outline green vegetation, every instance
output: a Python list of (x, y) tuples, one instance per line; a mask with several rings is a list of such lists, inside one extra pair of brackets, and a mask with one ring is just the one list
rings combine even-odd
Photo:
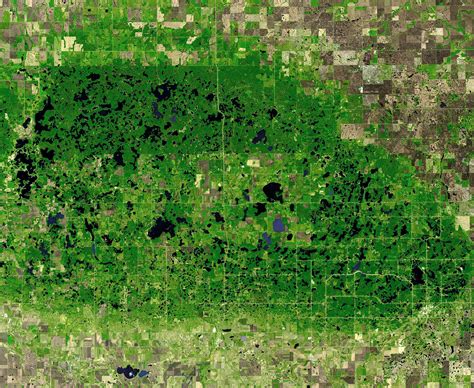
[[(406, 161), (395, 159), (376, 146), (341, 140), (336, 126), (339, 116), (339, 93), (310, 97), (299, 94), (293, 81), (275, 79), (279, 95), (263, 85), (268, 77), (265, 68), (219, 68), (219, 78), (214, 68), (190, 67), (163, 67), (159, 69), (117, 66), (70, 68), (52, 68), (42, 74), (42, 102), (34, 116), (33, 136), (16, 140), (14, 158), (8, 163), (17, 188), (9, 197), (6, 251), (14, 260), (6, 261), (4, 297), (20, 302), (29, 301), (61, 311), (75, 311), (78, 306), (102, 307), (129, 317), (191, 318), (219, 308), (237, 314), (242, 309), (273, 309), (294, 317), (314, 317), (313, 311), (319, 309), (321, 318), (336, 319), (341, 327), (351, 331), (354, 317), (379, 325), (375, 318), (389, 318), (386, 323), (394, 326), (427, 303), (454, 301), (469, 281), (469, 239), (455, 227), (454, 220), (439, 203), (440, 196), (412, 177), (413, 169)], [(28, 219), (21, 216), (36, 206), (40, 210)], [(281, 230), (275, 229), (275, 220), (283, 225)]]
[(53, 2), (3, 2), (0, 18), (0, 300), (0, 386), (120, 386), (133, 377), (132, 384), (156, 386), (346, 386), (470, 386), (472, 243), (470, 189), (473, 79), (468, 4), (430, 4), (423, 0), (389, 3), (262, 1), (91, 1), (64, 0)]

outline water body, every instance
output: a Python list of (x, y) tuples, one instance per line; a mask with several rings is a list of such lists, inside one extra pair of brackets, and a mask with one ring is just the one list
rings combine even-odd
[(149, 229), (148, 236), (152, 239), (158, 238), (164, 233), (169, 233), (170, 236), (173, 237), (175, 236), (175, 225), (168, 220), (167, 220), (160, 217), (156, 219), (154, 224), (150, 230)]
[(124, 375), (127, 379), (131, 379), (135, 377), (139, 372), (139, 369), (135, 368), (133, 368), (129, 365), (126, 365), (128, 366), (124, 368), (120, 367), (117, 368), (117, 373), (120, 374), (124, 374)]
[(47, 223), (48, 225), (52, 225), (57, 224), (57, 221), (64, 218), (64, 215), (61, 213), (59, 212), (55, 215), (49, 215), (47, 219)]
[(138, 375), (138, 377), (142, 378), (148, 375), (149, 375), (149, 371), (143, 370), (141, 370)]
[(285, 228), (285, 227), (281, 219), (275, 219), (273, 222), (273, 230), (276, 232), (284, 232)]
[(279, 201), (281, 204), (283, 201), (283, 194), (281, 184), (280, 184), (276, 182), (271, 182), (269, 183), (263, 187), (263, 191), (267, 198), (268, 203), (269, 202), (275, 202)]
[(264, 232), (262, 235), (262, 237), (266, 243), (266, 245), (264, 247), (265, 250), (267, 250), (271, 244), (272, 242), (271, 237), (266, 233), (268, 232)]
[(263, 238), (267, 244), (271, 244), (272, 241), (270, 237), (267, 233), (268, 232), (264, 232), (262, 236)]
[(213, 212), (212, 214), (215, 218), (215, 220), (216, 222), (221, 223), (225, 222), (225, 220), (223, 216), (218, 212)]
[(255, 216), (257, 216), (261, 214), (266, 212), (266, 205), (263, 203), (257, 202), (259, 203), (255, 203), (254, 206), (256, 210)]
[(252, 141), (253, 144), (256, 144), (260, 142), (265, 143), (266, 143), (267, 140), (266, 133), (265, 129), (261, 129), (263, 130), (258, 131), (256, 135)]
[(358, 262), (353, 266), (352, 271), (356, 271), (359, 270), (361, 263), (361, 261)]
[(412, 270), (412, 281), (411, 281), (413, 285), (422, 285), (425, 283), (423, 277), (423, 271), (417, 266), (415, 266)]

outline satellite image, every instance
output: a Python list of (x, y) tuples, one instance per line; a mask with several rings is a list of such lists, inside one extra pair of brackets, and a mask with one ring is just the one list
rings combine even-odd
[(463, 0), (0, 0), (0, 387), (385, 387), (470, 388), (474, 384), (472, 298), (473, 289), (474, 189), (474, 3)]

